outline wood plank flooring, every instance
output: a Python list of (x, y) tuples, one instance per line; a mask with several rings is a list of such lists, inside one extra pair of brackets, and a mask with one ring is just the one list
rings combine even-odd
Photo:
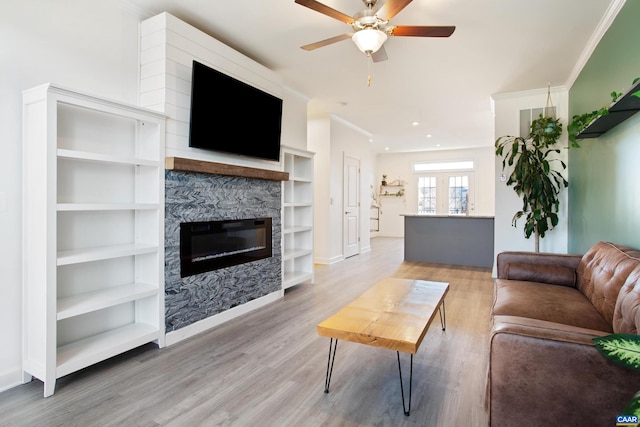
[[(489, 315), (493, 285), (490, 269), (403, 262), (403, 239), (378, 237), (372, 240), (372, 250), (330, 266), (316, 266), (315, 284), (302, 284), (287, 290), (284, 298), (194, 337), (163, 349), (150, 344), (58, 380), (54, 396), (44, 399), (42, 382), (35, 380), (0, 394), (0, 426), (383, 426), (486, 426), (488, 418), (483, 406), (488, 349)], [(316, 325), (380, 280), (387, 276), (449, 282), (450, 290), (445, 300), (447, 329), (443, 333), (439, 322), (433, 322), (420, 348), (414, 357), (411, 416), (403, 415), (396, 353), (388, 350), (349, 342), (339, 342), (329, 394), (323, 392), (330, 339), (317, 335)], [(402, 363), (408, 367), (408, 354), (401, 354)]]

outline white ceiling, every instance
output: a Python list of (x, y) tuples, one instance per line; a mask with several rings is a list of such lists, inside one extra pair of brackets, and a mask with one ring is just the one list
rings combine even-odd
[[(448, 38), (389, 37), (385, 44), (388, 60), (371, 64), (371, 87), (367, 86), (368, 60), (349, 39), (311, 51), (302, 50), (300, 46), (352, 31), (348, 25), (289, 0), (130, 0), (150, 15), (166, 11), (280, 74), (286, 86), (310, 98), (310, 113), (332, 113), (371, 135), (373, 150), (381, 152), (388, 146), (390, 152), (493, 146), (493, 120), (490, 97), (495, 94), (570, 85), (582, 55), (593, 43), (592, 37), (600, 32), (610, 13), (622, 0), (414, 0), (390, 21), (396, 25), (455, 25), (457, 30)], [(320, 0), (325, 4), (349, 16), (365, 8), (361, 0)]]

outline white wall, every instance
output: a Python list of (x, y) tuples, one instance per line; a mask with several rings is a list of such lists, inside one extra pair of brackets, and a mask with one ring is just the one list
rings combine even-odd
[(344, 217), (343, 198), (343, 155), (347, 154), (360, 160), (360, 253), (370, 250), (369, 211), (370, 200), (369, 191), (375, 167), (375, 157), (370, 150), (369, 135), (364, 131), (333, 115), (309, 117), (308, 126), (308, 150), (315, 152), (314, 177), (314, 259), (317, 264), (330, 264), (344, 260), (343, 245), (343, 221)]
[[(104, 97), (134, 104), (138, 104), (139, 58), (139, 23), (152, 15), (134, 6), (126, 0), (22, 0), (0, 2), (0, 107), (2, 122), (0, 132), (3, 166), (0, 170), (0, 291), (0, 324), (5, 325), (0, 330), (0, 392), (21, 383), (21, 349), (22, 299), (21, 295), (22, 159), (22, 90), (48, 82)], [(284, 102), (282, 143), (306, 150), (306, 99), (301, 95), (282, 87)]]
[(413, 164), (419, 162), (455, 161), (460, 160), (473, 160), (475, 169), (475, 209), (472, 215), (493, 216), (495, 211), (494, 196), (494, 156), (492, 147), (468, 149), (430, 151), (406, 153), (379, 154), (377, 158), (377, 170), (373, 189), (378, 192), (383, 174), (387, 174), (387, 181), (401, 180), (405, 181), (405, 195), (400, 197), (390, 196), (379, 197), (380, 203), (380, 230), (379, 235), (404, 237), (404, 217), (400, 214), (409, 213), (416, 213), (418, 209), (417, 176), (413, 171)]
[[(502, 159), (496, 157), (495, 170), (495, 239), (494, 244), (495, 254), (507, 250), (534, 251), (534, 238), (525, 239), (523, 229), (523, 219), (520, 219), (516, 229), (512, 225), (512, 216), (523, 207), (521, 199), (517, 196), (512, 187), (508, 187), (505, 182), (500, 182), (499, 177), (502, 173)], [(495, 131), (496, 137), (519, 134), (519, 118), (520, 110), (540, 108), (545, 107), (547, 98), (547, 88), (532, 91), (495, 95), (493, 97), (495, 104)], [(568, 227), (567, 223), (568, 205), (568, 189), (564, 189), (559, 195), (560, 199), (559, 224), (540, 241), (540, 252), (546, 252), (567, 253)], [(563, 132), (559, 144), (559, 148), (567, 147), (568, 143), (566, 130), (568, 111), (568, 92), (563, 88), (551, 88), (551, 97), (563, 127)], [(562, 149), (561, 158), (567, 161), (567, 150)], [(506, 168), (504, 175), (509, 176), (510, 170)], [(568, 169), (563, 175), (568, 179)]]
[(281, 144), (291, 147), (303, 150), (307, 150), (307, 104), (310, 98), (289, 88), (283, 87), (283, 123), (287, 124), (282, 126)]
[(22, 134), (22, 90), (49, 82), (110, 98), (131, 103), (137, 103), (138, 61), (138, 23), (142, 15), (125, 0), (105, 1), (99, 0), (53, 0), (49, 1), (23, 0), (15, 2), (0, 2), (0, 76), (0, 112), (3, 124), (0, 128), (0, 139), (2, 146), (3, 166), (0, 170), (0, 291), (0, 324), (4, 325), (0, 332), (0, 391), (15, 385), (21, 381), (21, 278), (22, 156), (21, 144)]
[[(187, 23), (166, 12), (144, 20), (141, 24), (140, 51), (140, 105), (165, 113), (167, 117), (166, 155), (274, 170), (281, 170), (281, 165), (277, 162), (236, 155), (188, 147), (192, 62), (195, 60), (282, 99), (283, 103), (283, 121), (281, 143), (306, 150), (306, 98), (291, 90), (285, 90), (279, 75)], [(222, 127), (218, 131), (225, 132)]]
[[(341, 208), (338, 212), (339, 222), (342, 227), (344, 218), (344, 168), (344, 156), (347, 155), (360, 160), (360, 185), (359, 189), (360, 205), (360, 226), (359, 230), (360, 246), (360, 253), (370, 251), (370, 224), (369, 220), (370, 212), (370, 202), (369, 191), (375, 168), (375, 157), (370, 148), (370, 135), (349, 123), (335, 117), (332, 121), (331, 134), (331, 142), (333, 157), (332, 176), (341, 177), (335, 189), (336, 204)], [(339, 250), (343, 253), (343, 243), (342, 238), (339, 243)]]
[(328, 172), (331, 167), (331, 120), (329, 115), (310, 118), (307, 125), (309, 150), (315, 152), (314, 161), (314, 262), (324, 264), (330, 264), (341, 259), (340, 255), (335, 253), (335, 259), (332, 258), (331, 243), (332, 237), (331, 233), (323, 232), (332, 228), (330, 211), (333, 209), (332, 204), (331, 183), (328, 178)]

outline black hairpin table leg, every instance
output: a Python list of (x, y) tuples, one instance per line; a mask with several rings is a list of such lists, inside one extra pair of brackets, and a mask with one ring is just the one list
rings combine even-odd
[(329, 387), (333, 368), (337, 346), (338, 341), (339, 340), (335, 339), (335, 346), (334, 344), (334, 340), (332, 337), (330, 340), (330, 345), (328, 358), (324, 392), (327, 393), (329, 392)]
[(439, 312), (442, 328), (443, 331), (447, 330), (446, 329), (446, 316), (445, 305), (445, 301), (443, 300), (441, 305), (439, 308)]
[(397, 351), (398, 366), (399, 370), (400, 381), (402, 401), (404, 413), (406, 416), (410, 416), (411, 405), (412, 379), (413, 354), (410, 354), (410, 368), (409, 383), (408, 406), (405, 405), (404, 389), (402, 375), (400, 359), (400, 353), (401, 352)]

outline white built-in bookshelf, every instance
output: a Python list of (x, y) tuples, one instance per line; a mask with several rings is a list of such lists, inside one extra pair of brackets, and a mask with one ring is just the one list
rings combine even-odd
[(313, 282), (314, 274), (313, 249), (313, 169), (314, 153), (293, 148), (282, 146), (281, 153), (284, 171), (289, 173), (289, 181), (283, 181), (282, 243), (283, 247), (283, 289), (287, 288), (306, 281)]
[(47, 84), (25, 91), (23, 95), (24, 134), (23, 139), (24, 208), (23, 239), (23, 337), (23, 367), (25, 379), (35, 376), (44, 382), (44, 396), (54, 393), (56, 379), (123, 352), (152, 341), (164, 347), (164, 245), (163, 230), (165, 117), (156, 112)]

